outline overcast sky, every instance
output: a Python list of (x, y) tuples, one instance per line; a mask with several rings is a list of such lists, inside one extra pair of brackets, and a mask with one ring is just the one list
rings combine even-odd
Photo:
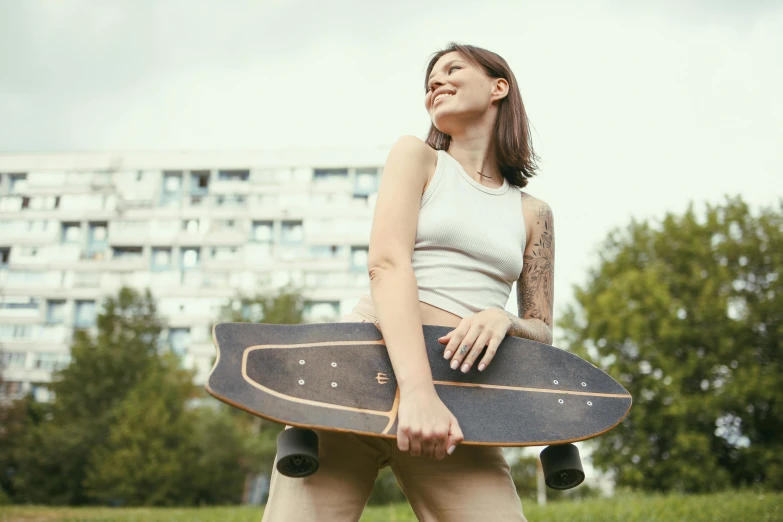
[(755, 0), (571, 1), (461, 1), (438, 2), (357, 0), (259, 1), (149, 0), (0, 0), (0, 152), (95, 150), (267, 149), (317, 146), (390, 146), (401, 134), (425, 135), (429, 122), (423, 106), (423, 77), (429, 55), (453, 40), (485, 47), (504, 56), (515, 71), (534, 130), (535, 147), (542, 158), (540, 176), (530, 184), (528, 191), (550, 203), (555, 213), (557, 245), (556, 298), (560, 307), (571, 297), (570, 284), (581, 282), (609, 228), (626, 224), (631, 216), (648, 217), (685, 209), (687, 202), (719, 202), (724, 194), (740, 194), (755, 205), (772, 204), (782, 193), (783, 158), (783, 2)]

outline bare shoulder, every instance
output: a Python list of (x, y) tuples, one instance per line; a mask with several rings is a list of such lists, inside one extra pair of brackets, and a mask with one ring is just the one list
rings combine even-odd
[(390, 154), (391, 153), (402, 153), (425, 158), (436, 154), (436, 151), (418, 137), (410, 135), (404, 135), (399, 138), (392, 147)]
[(419, 138), (411, 135), (406, 135), (399, 138), (392, 147), (387, 158), (387, 167), (389, 163), (395, 165), (400, 164), (409, 168), (413, 167), (418, 174), (425, 174), (425, 181), (436, 167), (437, 161), (437, 152), (427, 144)]

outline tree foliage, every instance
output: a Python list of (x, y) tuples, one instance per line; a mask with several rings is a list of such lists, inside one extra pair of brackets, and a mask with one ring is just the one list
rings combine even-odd
[(91, 501), (83, 485), (92, 452), (104, 443), (111, 427), (118, 419), (118, 406), (153, 367), (157, 359), (159, 337), (165, 325), (157, 313), (154, 300), (149, 292), (142, 295), (124, 287), (117, 296), (106, 299), (103, 304), (103, 311), (97, 316), (97, 334), (93, 336), (86, 329), (75, 332), (71, 353), (71, 364), (54, 375), (51, 387), (56, 399), (48, 408), (47, 415), (25, 434), (25, 440), (17, 454), (18, 464), (14, 482), (19, 500), (38, 503), (65, 504), (82, 504)]
[(746, 203), (736, 196), (719, 205), (707, 205), (703, 216), (697, 215), (691, 204), (683, 215), (668, 214), (658, 223), (633, 221), (625, 230), (612, 231), (602, 245), (598, 266), (590, 271), (586, 285), (575, 288), (575, 304), (568, 307), (561, 325), (571, 350), (589, 358), (621, 382), (634, 396), (634, 404), (627, 419), (616, 429), (596, 439), (594, 464), (615, 472), (618, 484), (650, 490), (699, 491), (754, 484), (783, 489), (783, 378), (783, 293), (779, 290), (783, 260), (783, 200), (774, 208), (764, 208), (754, 215)]
[(178, 359), (159, 341), (165, 326), (151, 295), (123, 288), (118, 295), (107, 299), (97, 320), (97, 332), (78, 331), (75, 336), (70, 365), (54, 376), (52, 404), (38, 404), (29, 399), (15, 402), (0, 411), (0, 489), (15, 502), (46, 504), (185, 505), (237, 503), (242, 497), (245, 474), (258, 471), (269, 447), (254, 434), (247, 423), (214, 401), (199, 406), (191, 372), (183, 370)]

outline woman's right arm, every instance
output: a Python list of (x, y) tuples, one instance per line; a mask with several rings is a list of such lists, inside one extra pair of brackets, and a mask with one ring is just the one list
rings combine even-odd
[(384, 169), (374, 214), (370, 241), (368, 266), (372, 298), (400, 391), (400, 403), (398, 413), (398, 447), (414, 456), (423, 455), (442, 458), (462, 441), (462, 433), (456, 419), (438, 397), (433, 384), (425, 346), (419, 309), (418, 288), (412, 266), (412, 260), (422, 192), (436, 161), (431, 149), (418, 138), (405, 135), (392, 147)]

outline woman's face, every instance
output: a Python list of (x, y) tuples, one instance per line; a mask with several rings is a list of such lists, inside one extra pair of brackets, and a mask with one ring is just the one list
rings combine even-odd
[(493, 100), (498, 99), (497, 92), (498, 82), (505, 82), (505, 80), (492, 79), (480, 68), (465, 59), (457, 52), (451, 52), (440, 57), (433, 67), (427, 84), (428, 88), (425, 97), (425, 106), (435, 127), (443, 133), (450, 135), (467, 121), (479, 119), (491, 106)]

